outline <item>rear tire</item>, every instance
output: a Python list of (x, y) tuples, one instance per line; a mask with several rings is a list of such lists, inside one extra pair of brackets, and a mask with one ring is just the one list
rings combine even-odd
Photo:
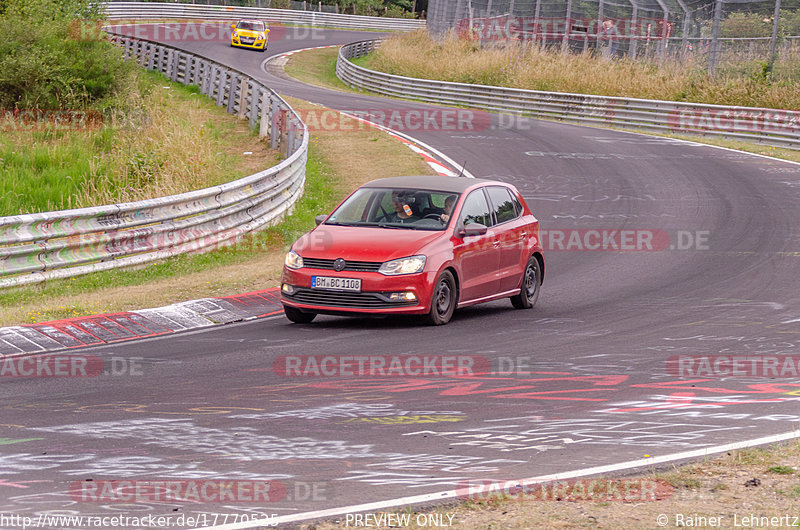
[(533, 307), (537, 302), (539, 295), (541, 283), (541, 266), (536, 258), (533, 255), (529, 260), (523, 275), (520, 293), (510, 298), (514, 308), (519, 309), (528, 309)]
[(286, 316), (291, 322), (301, 324), (305, 324), (309, 323), (313, 321), (318, 314), (314, 313), (304, 312), (298, 309), (288, 306), (284, 306), (284, 312)]
[(449, 322), (455, 310), (457, 303), (457, 289), (454, 277), (450, 271), (446, 270), (437, 279), (433, 292), (430, 311), (426, 318), (427, 322), (432, 325), (443, 325)]

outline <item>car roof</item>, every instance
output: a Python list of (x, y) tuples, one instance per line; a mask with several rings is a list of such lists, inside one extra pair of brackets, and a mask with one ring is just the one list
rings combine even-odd
[(461, 177), (439, 176), (398, 176), (383, 178), (371, 181), (361, 186), (371, 188), (410, 188), (457, 193), (461, 193), (474, 186), (479, 185), (502, 185), (507, 186), (506, 183), (491, 180)]
[(237, 25), (238, 24), (242, 22), (259, 23), (265, 24), (262, 20), (254, 19), (240, 19), (237, 21)]

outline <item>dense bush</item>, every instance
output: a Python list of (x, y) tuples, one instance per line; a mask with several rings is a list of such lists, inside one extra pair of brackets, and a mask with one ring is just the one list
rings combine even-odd
[(3, 0), (3, 11), (0, 15), (0, 86), (0, 108), (39, 109), (69, 109), (90, 107), (115, 94), (129, 83), (136, 66), (123, 61), (121, 51), (94, 31), (80, 31), (81, 27), (94, 28), (96, 23), (91, 18), (99, 16), (94, 5), (84, 0)]

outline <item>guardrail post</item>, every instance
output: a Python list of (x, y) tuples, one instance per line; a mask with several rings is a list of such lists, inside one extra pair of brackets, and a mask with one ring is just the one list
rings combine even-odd
[(260, 116), (260, 123), (259, 138), (270, 137), (271, 122), (270, 101), (268, 92), (264, 91), (261, 93)]
[(253, 131), (256, 127), (258, 119), (258, 109), (259, 91), (257, 86), (254, 82), (250, 82), (250, 94), (248, 99), (249, 111), (249, 126)]
[(210, 97), (213, 95), (210, 88), (211, 84), (211, 69), (209, 64), (203, 61), (200, 63), (202, 66), (201, 91), (201, 93), (206, 95)]
[(237, 86), (237, 82), (239, 79), (239, 75), (232, 72), (229, 87), (227, 92), (228, 98), (226, 108), (227, 114), (234, 114), (236, 99)]
[(184, 60), (183, 77), (183, 85), (189, 85), (192, 80), (191, 75), (192, 77), (192, 65), (193, 67), (191, 56), (187, 54), (180, 54)]
[(280, 117), (279, 139), (279, 147), (281, 152), (284, 157), (288, 157), (289, 153), (289, 128), (288, 123), (289, 113), (287, 109), (279, 108), (278, 113)]
[(157, 50), (155, 46), (148, 42), (147, 47), (148, 60), (146, 68), (149, 70), (154, 70), (155, 56)]
[(248, 100), (249, 84), (247, 79), (243, 77), (240, 82), (239, 95), (239, 102), (238, 119), (244, 119), (247, 113), (247, 104)]
[(177, 51), (173, 51), (171, 55), (171, 74), (170, 78), (173, 82), (177, 82), (178, 78), (179, 70), (179, 65), (181, 53)]
[(173, 59), (174, 52), (171, 48), (167, 50), (167, 54), (165, 68), (165, 73), (167, 77), (173, 80)]
[(216, 102), (217, 106), (222, 106), (224, 98), (224, 91), (227, 78), (227, 71), (221, 68), (217, 68), (216, 82), (217, 86)]
[(288, 115), (288, 110), (287, 112), (287, 120), (288, 124), (285, 151), (285, 156), (287, 157), (294, 151), (295, 145), (296, 129), (296, 125), (295, 120), (291, 119)]
[(279, 148), (280, 136), (280, 108), (277, 100), (270, 98), (271, 116), (270, 146), (270, 148), (275, 149)]

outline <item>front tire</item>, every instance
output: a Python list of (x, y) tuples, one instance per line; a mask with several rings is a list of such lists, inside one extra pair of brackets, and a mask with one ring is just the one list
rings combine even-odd
[(446, 269), (439, 277), (436, 282), (433, 292), (430, 311), (426, 319), (429, 324), (434, 325), (443, 325), (449, 322), (455, 310), (457, 303), (457, 289), (455, 280), (453, 274)]
[(533, 307), (536, 303), (539, 297), (541, 282), (541, 266), (536, 257), (532, 256), (529, 260), (527, 264), (523, 275), (521, 288), (519, 294), (511, 297), (511, 302), (514, 308), (519, 309), (528, 309)]
[(286, 316), (291, 322), (301, 324), (305, 324), (309, 323), (313, 321), (317, 315), (316, 313), (312, 313), (304, 312), (298, 309), (288, 306), (284, 306), (284, 312)]

